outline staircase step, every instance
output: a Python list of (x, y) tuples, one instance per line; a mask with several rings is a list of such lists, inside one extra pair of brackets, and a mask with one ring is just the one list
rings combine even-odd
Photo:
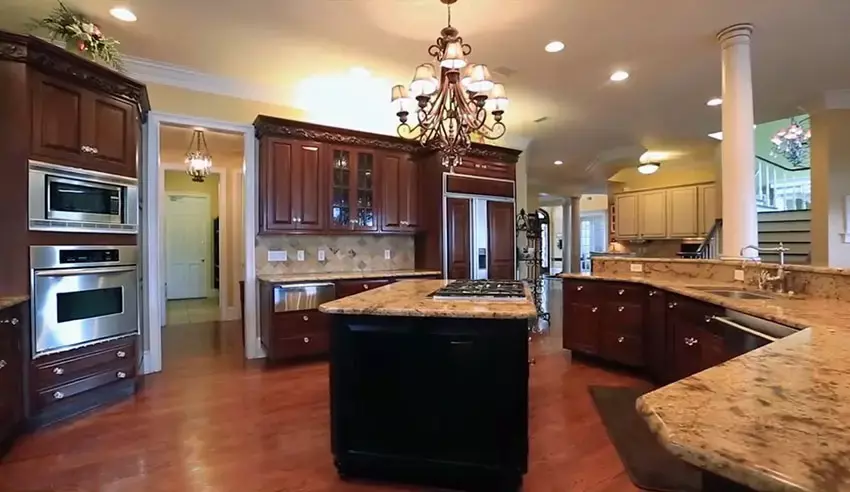
[[(790, 253), (785, 253), (785, 264), (810, 264), (810, 255), (807, 253), (802, 254)], [(763, 263), (779, 263), (779, 257), (778, 253), (760, 253), (760, 258)]]
[[(808, 255), (811, 251), (811, 242), (783, 242), (783, 246), (791, 250), (787, 254), (804, 254)], [(775, 242), (771, 241), (769, 242), (760, 242), (759, 245), (760, 248), (774, 248), (780, 246), (778, 241)]]
[(811, 243), (811, 233), (809, 230), (801, 231), (762, 231), (760, 230), (758, 234), (758, 240), (760, 244), (765, 243), (779, 243), (777, 242), (798, 243), (802, 242)]
[(811, 220), (811, 209), (806, 210), (780, 211), (758, 212), (758, 223), (806, 220)]
[(785, 231), (792, 232), (811, 231), (811, 224), (810, 220), (786, 221), (766, 222), (759, 222), (758, 227), (759, 232), (781, 232)]

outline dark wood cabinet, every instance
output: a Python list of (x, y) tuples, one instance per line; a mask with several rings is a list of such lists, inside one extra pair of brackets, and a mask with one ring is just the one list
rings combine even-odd
[(371, 289), (378, 288), (390, 284), (390, 279), (353, 279), (351, 280), (340, 280), (336, 282), (336, 297), (337, 299), (361, 293)]
[(449, 279), (456, 280), (469, 279), (471, 266), (470, 250), (471, 244), (470, 201), (466, 199), (448, 198), (446, 202), (447, 241), (448, 247), (446, 252), (448, 263), (447, 275)]
[(259, 180), (260, 198), (260, 233), (286, 231), (322, 231), (326, 225), (324, 182), (323, 144), (270, 137), (262, 140), (260, 145), (261, 161)]
[(329, 226), (330, 230), (369, 231), (378, 231), (378, 223), (376, 195), (376, 184), (378, 180), (378, 164), (375, 151), (349, 147), (328, 146), (328, 150), (331, 160), (330, 170), (331, 174), (330, 185), (330, 209)]
[(28, 319), (28, 303), (25, 302), (0, 311), (0, 457), (18, 432), (24, 419), (23, 368), (23, 353), (22, 346), (23, 336), (29, 332)]
[(380, 209), (381, 223), (381, 230), (385, 232), (415, 232), (418, 225), (418, 200), (417, 167), (407, 154), (383, 153), (381, 159), (380, 167), (381, 197)]
[(654, 381), (664, 384), (672, 381), (668, 370), (669, 364), (666, 347), (667, 341), (667, 324), (665, 320), (667, 311), (666, 298), (666, 292), (648, 286), (645, 290), (647, 299), (645, 321), (645, 352), (646, 368), (649, 375)]
[(500, 280), (511, 280), (516, 278), (515, 253), (515, 225), (514, 202), (506, 202), (488, 201), (487, 206), (488, 238), (488, 249), (489, 255), (487, 267), (489, 279)]
[(303, 310), (278, 313), (272, 313), (270, 317), (270, 323), (261, 329), (261, 341), (266, 352), (268, 361), (286, 361), (318, 356), (326, 356), (329, 350), (329, 316), (316, 310)]
[(468, 158), (464, 157), (462, 161), (461, 165), (457, 166), (454, 171), (458, 174), (463, 174), (484, 177), (508, 180), (514, 181), (516, 179), (515, 172), (515, 166), (510, 164), (482, 159), (476, 158)]
[(107, 173), (133, 177), (137, 175), (137, 152), (140, 123), (138, 112), (133, 104), (106, 94), (97, 93), (72, 83), (33, 71), (30, 84), (32, 108), (31, 153), (34, 157), (61, 164), (70, 165)]
[(600, 317), (599, 306), (578, 301), (580, 302), (565, 302), (564, 309), (563, 344), (564, 348), (592, 355), (598, 355), (600, 346)]
[(679, 295), (668, 295), (667, 300), (667, 312), (666, 321), (668, 337), (668, 353), (673, 366), (669, 367), (668, 380), (679, 380), (728, 360), (732, 356), (726, 352), (722, 328), (711, 323), (712, 316), (723, 314), (721, 307), (697, 301)]

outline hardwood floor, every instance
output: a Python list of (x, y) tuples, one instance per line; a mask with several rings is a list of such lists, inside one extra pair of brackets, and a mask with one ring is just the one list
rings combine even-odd
[[(243, 361), (239, 322), (168, 326), (164, 331), (164, 372), (147, 378), (144, 389), (134, 398), (68, 423), (21, 438), (0, 465), (0, 489), (4, 492), (66, 491), (151, 492), (166, 491), (193, 492), (412, 492), (424, 489), (392, 485), (339, 481), (330, 458), (327, 363), (317, 362), (291, 367), (265, 369), (261, 363)], [(523, 489), (527, 492), (630, 492), (638, 490), (630, 482), (588, 395), (588, 384), (628, 385), (641, 384), (639, 379), (570, 361), (561, 349), (559, 303), (552, 304), (553, 328), (533, 337), (532, 350), (536, 363), (531, 371), (530, 412), (530, 462)], [(549, 291), (558, 300), (559, 285)]]

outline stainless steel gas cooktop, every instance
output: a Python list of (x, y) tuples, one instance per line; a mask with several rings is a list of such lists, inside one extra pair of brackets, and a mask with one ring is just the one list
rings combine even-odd
[(431, 297), (436, 300), (473, 300), (496, 301), (518, 301), (526, 299), (524, 283), (520, 281), (504, 280), (458, 280), (432, 293)]

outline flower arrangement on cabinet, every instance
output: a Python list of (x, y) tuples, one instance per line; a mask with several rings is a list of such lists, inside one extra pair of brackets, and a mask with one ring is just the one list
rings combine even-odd
[(118, 49), (119, 42), (113, 38), (104, 36), (99, 27), (91, 20), (80, 12), (68, 7), (59, 0), (58, 6), (53, 9), (49, 15), (41, 19), (33, 19), (30, 29), (46, 29), (50, 41), (60, 40), (65, 41), (68, 50), (96, 61), (100, 61), (118, 70), (123, 70), (121, 55)]

